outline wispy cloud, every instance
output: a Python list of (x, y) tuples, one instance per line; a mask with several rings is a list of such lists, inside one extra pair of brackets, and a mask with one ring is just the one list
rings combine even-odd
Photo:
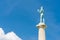
[(10, 32), (6, 34), (4, 32), (2, 28), (0, 28), (0, 40), (23, 40), (17, 36), (14, 32)]

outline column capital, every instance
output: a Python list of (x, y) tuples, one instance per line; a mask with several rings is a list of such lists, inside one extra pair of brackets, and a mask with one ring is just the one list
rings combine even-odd
[(38, 23), (40, 24), (36, 25), (38, 29), (41, 28), (45, 29), (46, 27), (45, 23)]

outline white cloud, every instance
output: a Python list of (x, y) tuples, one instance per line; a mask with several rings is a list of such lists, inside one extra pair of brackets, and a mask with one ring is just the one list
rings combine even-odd
[(17, 36), (14, 32), (10, 32), (6, 34), (4, 32), (2, 28), (0, 28), (0, 40), (23, 40)]

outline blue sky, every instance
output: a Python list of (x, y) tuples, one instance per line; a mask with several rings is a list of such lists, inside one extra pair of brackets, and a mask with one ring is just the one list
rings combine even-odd
[(1, 27), (5, 30), (6, 34), (8, 32), (13, 31), (20, 37), (24, 40), (37, 40), (38, 36), (38, 28), (37, 30), (36, 26), (39, 22), (40, 18), (38, 17), (40, 16), (38, 12), (37, 13), (37, 9), (39, 9), (42, 5), (44, 8), (44, 12), (45, 22), (47, 26), (46, 31), (46, 40), (60, 40), (60, 0), (0, 0), (0, 27)]

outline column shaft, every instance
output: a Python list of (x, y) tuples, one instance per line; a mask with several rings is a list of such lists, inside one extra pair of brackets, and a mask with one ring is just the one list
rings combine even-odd
[(38, 36), (38, 40), (45, 40), (45, 32), (44, 28), (39, 28)]

